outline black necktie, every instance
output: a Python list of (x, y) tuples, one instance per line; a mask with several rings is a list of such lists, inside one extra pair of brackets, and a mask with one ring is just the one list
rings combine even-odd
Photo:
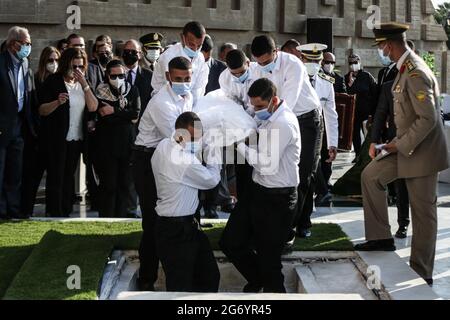
[(127, 82), (129, 82), (132, 86), (133, 84), (133, 78), (132, 76), (133, 70), (129, 70), (127, 78)]
[(314, 77), (310, 77), (310, 81), (313, 88), (315, 88), (315, 81)]

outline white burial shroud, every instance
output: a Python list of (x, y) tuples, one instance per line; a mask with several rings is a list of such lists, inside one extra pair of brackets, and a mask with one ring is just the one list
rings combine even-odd
[(202, 122), (204, 133), (204, 142), (210, 146), (219, 147), (226, 147), (245, 139), (257, 130), (257, 125), (254, 119), (244, 110), (243, 106), (239, 104), (229, 97), (220, 89), (209, 93), (205, 96), (199, 99), (193, 111), (198, 115)]

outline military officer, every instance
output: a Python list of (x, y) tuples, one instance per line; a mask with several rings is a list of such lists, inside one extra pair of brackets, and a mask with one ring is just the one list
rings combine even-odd
[(150, 33), (143, 36), (139, 39), (142, 44), (144, 53), (144, 59), (141, 59), (140, 63), (141, 67), (149, 69), (153, 72), (156, 64), (160, 56), (163, 51), (162, 42), (164, 38), (163, 34), (157, 33)]
[(375, 29), (376, 45), (397, 64), (398, 74), (393, 84), (394, 108), (394, 119), (397, 129), (396, 138), (382, 149), (389, 153), (380, 155), (367, 166), (362, 175), (362, 188), (364, 207), (366, 243), (356, 245), (354, 249), (362, 251), (396, 251), (389, 224), (386, 196), (386, 185), (399, 178), (404, 178), (410, 195), (413, 233), (410, 266), (432, 286), (433, 280), (433, 273), (437, 233), (437, 178), (439, 172), (449, 167), (447, 150), (440, 113), (439, 97), (440, 93), (436, 77), (424, 61), (407, 46), (405, 33), (410, 26), (396, 23), (386, 23)]
[[(297, 49), (302, 52), (302, 60), (307, 70), (310, 81), (316, 92), (321, 102), (320, 111), (324, 124), (324, 128), (322, 138), (322, 143), (321, 160), (316, 175), (318, 181), (319, 197), (323, 197), (328, 194), (328, 181), (331, 176), (332, 162), (336, 159), (338, 143), (338, 116), (335, 103), (334, 78), (325, 74), (321, 68), (321, 63), (324, 57), (323, 51), (327, 49), (327, 45), (316, 43), (300, 45)], [(301, 234), (305, 234), (305, 230), (309, 230), (312, 226), (310, 218), (313, 210), (313, 192), (310, 192), (305, 202), (304, 208), (299, 217), (297, 224), (297, 232)]]

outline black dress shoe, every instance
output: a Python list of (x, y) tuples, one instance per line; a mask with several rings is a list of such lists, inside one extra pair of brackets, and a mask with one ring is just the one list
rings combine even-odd
[(402, 226), (401, 225), (395, 235), (395, 237), (399, 239), (403, 239), (407, 238), (408, 227)]
[(150, 281), (140, 280), (138, 277), (137, 282), (137, 286), (139, 291), (147, 292), (154, 291), (155, 291), (153, 283), (149, 282)]
[(30, 219), (30, 216), (29, 215), (13, 214), (15, 215), (11, 215), (10, 218), (16, 220), (26, 220)]
[(297, 231), (297, 235), (298, 237), (303, 239), (310, 238), (312, 234), (310, 230), (311, 229), (299, 229), (301, 230)]
[(293, 252), (293, 243), (289, 242), (290, 243), (286, 243), (282, 251), (282, 255), (287, 255)]
[(326, 207), (330, 206), (330, 201), (331, 201), (333, 196), (332, 195), (331, 193), (327, 193), (326, 195), (317, 195), (315, 199), (315, 206), (318, 207), (322, 207), (326, 206)]
[(396, 251), (396, 247), (394, 241), (394, 239), (386, 239), (384, 240), (379, 240), (369, 241), (365, 243), (355, 245), (354, 247), (355, 251)]
[(0, 221), (7, 221), (11, 220), (11, 217), (7, 215), (2, 214), (1, 216), (0, 214)]
[(211, 208), (209, 208), (205, 209), (205, 218), (210, 219), (218, 219), (219, 217), (215, 207)]
[(261, 285), (249, 283), (243, 288), (243, 292), (246, 293), (259, 293), (263, 288), (263, 286)]
[(425, 279), (426, 283), (431, 287), (433, 287), (434, 282), (432, 278), (430, 279)]

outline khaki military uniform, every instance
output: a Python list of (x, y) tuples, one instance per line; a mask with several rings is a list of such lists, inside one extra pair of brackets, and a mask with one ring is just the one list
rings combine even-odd
[(411, 51), (406, 58), (393, 85), (395, 123), (397, 127), (397, 136), (395, 140), (398, 148), (398, 153), (371, 162), (362, 174), (362, 187), (364, 208), (366, 239), (371, 240), (392, 239), (388, 216), (388, 209), (386, 193), (386, 185), (400, 178), (405, 178), (411, 202), (413, 232), (410, 265), (423, 279), (431, 279), (433, 274), (437, 231), (437, 177), (439, 172), (448, 168), (448, 155), (440, 112), (439, 97), (440, 93), (437, 81), (433, 73), (421, 58)]

